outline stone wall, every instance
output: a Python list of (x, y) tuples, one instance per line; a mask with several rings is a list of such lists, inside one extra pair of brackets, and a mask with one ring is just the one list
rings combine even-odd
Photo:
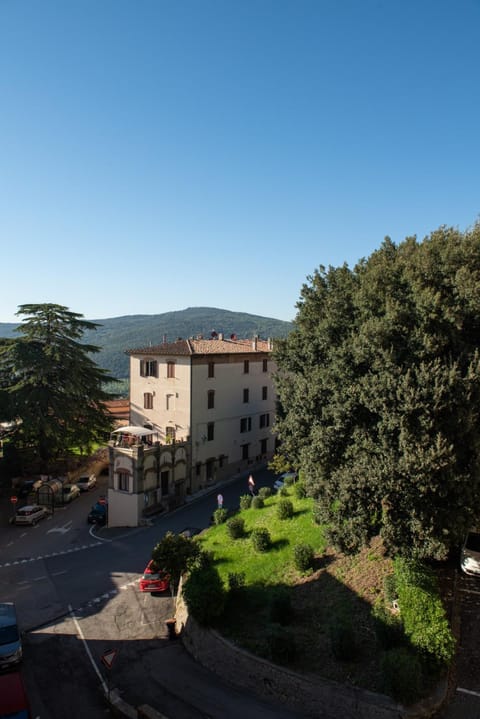
[(177, 624), (177, 632), (181, 633), (184, 646), (198, 662), (228, 682), (249, 690), (271, 701), (280, 702), (294, 710), (319, 719), (397, 719), (416, 716), (417, 714), (408, 712), (400, 705), (394, 703), (388, 697), (323, 679), (312, 675), (301, 675), (257, 657), (232, 644), (215, 631), (202, 627), (189, 615), (181, 594), (180, 587), (177, 602), (176, 616)]

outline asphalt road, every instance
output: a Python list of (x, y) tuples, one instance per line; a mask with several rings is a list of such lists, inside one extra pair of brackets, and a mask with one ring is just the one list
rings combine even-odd
[[(7, 524), (12, 510), (6, 501), (0, 507), (0, 601), (15, 601), (24, 637), (24, 660), (22, 669), (32, 704), (32, 716), (41, 719), (63, 719), (104, 718), (108, 712), (103, 697), (103, 688), (108, 684), (119, 689), (123, 698), (131, 704), (150, 703), (171, 719), (245, 719), (291, 719), (299, 714), (276, 707), (226, 684), (194, 662), (178, 642), (169, 642), (165, 622), (173, 613), (173, 601), (168, 593), (156, 597), (138, 592), (138, 579), (150, 556), (153, 545), (169, 530), (178, 532), (188, 526), (206, 527), (216, 506), (217, 490), (190, 503), (171, 514), (158, 518), (152, 527), (114, 530), (93, 528), (86, 523), (87, 514), (96, 497), (106, 492), (101, 483), (95, 491), (87, 494), (34, 527), (17, 527)], [(458, 575), (458, 593), (461, 603), (461, 629), (455, 681), (450, 702), (437, 714), (436, 719), (480, 719), (480, 580)], [(247, 491), (247, 478), (243, 477), (222, 488), (225, 507), (237, 507), (239, 496)], [(257, 486), (273, 483), (273, 476), (266, 471), (255, 475)], [(102, 655), (115, 649), (115, 658), (110, 671), (102, 663)]]
[[(138, 580), (151, 554), (152, 546), (169, 530), (178, 532), (188, 526), (206, 528), (215, 509), (217, 491), (156, 520), (152, 527), (129, 529), (92, 528), (85, 521), (92, 502), (105, 491), (106, 478), (101, 478), (97, 488), (33, 527), (17, 527), (8, 524), (9, 507), (4, 505), (0, 528), (0, 601), (15, 601), (24, 638), (24, 660), (22, 669), (32, 705), (32, 715), (41, 719), (103, 718), (107, 712), (103, 690), (108, 685), (118, 688), (123, 699), (132, 704), (149, 703), (173, 719), (243, 717), (247, 714), (253, 719), (288, 719), (299, 715), (274, 706), (223, 683), (192, 660), (179, 641), (169, 641), (165, 620), (173, 615), (174, 603), (169, 593), (155, 596), (138, 592)], [(245, 476), (221, 488), (225, 507), (238, 507), (239, 496), (248, 490)], [(266, 472), (256, 474), (257, 486), (272, 484), (273, 476)], [(115, 658), (110, 670), (102, 662), (102, 657), (113, 649)]]

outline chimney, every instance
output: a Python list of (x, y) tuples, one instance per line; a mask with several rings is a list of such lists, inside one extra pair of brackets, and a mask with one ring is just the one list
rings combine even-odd
[(224, 340), (224, 336), (223, 332), (220, 332), (218, 335), (218, 339), (222, 341)]
[(268, 350), (272, 350), (273, 348), (273, 343), (271, 338), (268, 338), (268, 345), (267, 343)]
[(256, 334), (253, 338), (252, 343), (252, 349), (256, 351), (257, 349), (258, 338)]

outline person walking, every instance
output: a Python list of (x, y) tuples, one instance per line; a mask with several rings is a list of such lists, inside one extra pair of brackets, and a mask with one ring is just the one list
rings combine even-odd
[(251, 473), (248, 478), (248, 485), (249, 491), (252, 496), (255, 496), (256, 493), (255, 482), (253, 477)]
[(217, 501), (218, 509), (222, 509), (223, 507), (223, 496), (220, 492), (217, 496)]

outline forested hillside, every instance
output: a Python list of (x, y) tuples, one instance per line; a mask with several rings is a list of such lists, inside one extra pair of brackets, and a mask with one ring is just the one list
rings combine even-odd
[[(164, 340), (173, 341), (178, 338), (187, 338), (202, 335), (208, 338), (213, 330), (228, 337), (234, 333), (240, 338), (251, 337), (255, 334), (262, 338), (286, 337), (293, 328), (292, 323), (265, 317), (215, 308), (199, 307), (154, 315), (135, 315), (112, 318), (91, 320), (99, 325), (96, 330), (85, 332), (83, 339), (85, 343), (94, 344), (102, 349), (94, 358), (97, 363), (117, 378), (127, 378), (129, 370), (129, 362), (125, 350), (159, 344)], [(17, 337), (15, 330), (17, 325), (10, 323), (0, 323), (0, 337)]]

